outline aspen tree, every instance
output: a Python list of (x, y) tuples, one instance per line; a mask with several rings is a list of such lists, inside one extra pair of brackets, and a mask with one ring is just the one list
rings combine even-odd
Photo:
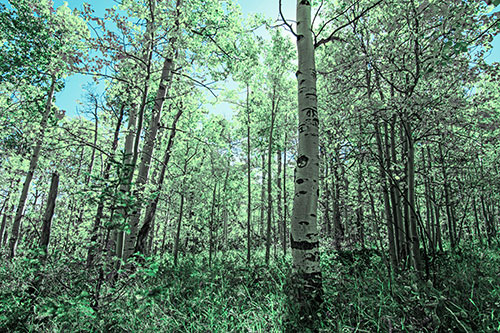
[(50, 87), (43, 117), (40, 123), (40, 130), (36, 138), (36, 143), (31, 155), (29, 168), (24, 181), (22, 191), (19, 200), (14, 220), (12, 227), (11, 236), (9, 243), (9, 258), (11, 259), (15, 256), (20, 234), (21, 222), (24, 212), (29, 190), (39, 158), (47, 126), (47, 124), (52, 108), (52, 102), (56, 84), (56, 77), (53, 75)]
[(318, 127), (319, 123), (317, 107), (316, 78), (313, 39), (311, 27), (311, 0), (297, 0), (297, 34), (298, 68), (297, 74), (298, 87), (299, 139), (298, 144), (294, 202), (291, 223), (291, 245), (294, 269), (297, 274), (298, 289), (297, 294), (297, 300), (301, 315), (315, 315), (322, 300), (322, 281), (319, 257), (319, 244), (317, 226), (317, 216), (319, 165), (319, 146)]
[[(148, 176), (157, 134), (161, 117), (163, 106), (168, 94), (172, 81), (174, 61), (177, 55), (176, 47), (177, 35), (180, 28), (179, 18), (180, 14), (180, 8), (182, 4), (182, 0), (177, 0), (176, 11), (175, 28), (169, 41), (171, 47), (167, 54), (163, 63), (158, 90), (157, 90), (152, 114), (142, 153), (142, 157), (136, 182), (137, 191), (136, 193), (137, 197), (141, 196), (148, 181)], [(126, 235), (125, 244), (125, 248), (123, 258), (126, 259), (130, 257), (134, 251), (138, 232), (139, 221), (141, 214), (141, 207), (139, 203), (138, 209), (132, 215), (129, 222), (130, 228), (130, 233)]]

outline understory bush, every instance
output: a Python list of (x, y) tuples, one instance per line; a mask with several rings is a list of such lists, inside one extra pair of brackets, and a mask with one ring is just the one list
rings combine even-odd
[[(35, 252), (28, 252), (11, 262), (3, 260), (0, 270), (0, 331), (11, 332), (282, 332), (286, 326), (288, 331), (308, 331), (300, 325), (301, 319), (289, 314), (291, 266), (291, 258), (276, 260), (268, 267), (257, 263), (247, 267), (238, 254), (230, 252), (219, 257), (210, 268), (205, 257), (186, 255), (175, 268), (170, 256), (146, 258), (137, 261), (134, 269), (123, 268), (115, 278), (102, 274), (110, 269), (102, 266), (87, 270), (84, 260), (73, 258), (53, 260), (52, 256), (43, 262)], [(412, 271), (389, 273), (386, 258), (376, 250), (364, 250), (337, 252), (323, 247), (322, 252), (324, 302), (315, 330), (321, 332), (491, 332), (500, 330), (500, 256), (497, 248), (471, 247), (452, 252), (440, 253), (430, 259), (431, 267), (429, 279), (423, 281)], [(262, 253), (257, 253), (254, 262), (263, 262)]]

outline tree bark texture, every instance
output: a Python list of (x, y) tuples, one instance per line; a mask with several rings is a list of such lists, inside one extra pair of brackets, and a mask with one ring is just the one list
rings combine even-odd
[(311, 19), (311, 0), (297, 0), (297, 34), (298, 68), (297, 74), (298, 88), (299, 137), (297, 155), (295, 190), (291, 223), (291, 244), (294, 270), (298, 279), (297, 292), (297, 300), (301, 314), (316, 316), (319, 305), (322, 301), (322, 282), (319, 253), (319, 240), (317, 226), (317, 209), (319, 190), (319, 133), (318, 129), (319, 121), (317, 107), (316, 74)]

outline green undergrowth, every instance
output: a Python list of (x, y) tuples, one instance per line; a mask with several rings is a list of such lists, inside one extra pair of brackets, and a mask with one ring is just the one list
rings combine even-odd
[[(122, 272), (115, 283), (108, 282), (110, 277), (100, 273), (100, 267), (86, 270), (84, 261), (77, 258), (59, 259), (55, 261), (50, 257), (43, 265), (35, 253), (28, 253), (10, 263), (2, 261), (0, 271), (0, 331), (13, 332), (283, 332), (286, 326), (288, 331), (307, 332), (307, 328), (301, 326), (302, 319), (290, 314), (290, 260), (275, 260), (269, 267), (253, 264), (248, 268), (236, 252), (218, 258), (210, 269), (204, 257), (184, 256), (177, 267), (173, 267), (170, 256), (142, 260), (135, 271)], [(324, 301), (315, 330), (321, 332), (492, 332), (500, 330), (500, 261), (499, 248), (462, 248), (458, 253), (442, 253), (430, 259), (432, 267), (440, 267), (436, 272), (430, 271), (429, 280), (422, 282), (410, 271), (389, 275), (385, 260), (377, 251), (371, 250), (344, 252), (339, 253), (324, 248), (322, 253)], [(255, 262), (264, 262), (260, 253), (255, 256)]]

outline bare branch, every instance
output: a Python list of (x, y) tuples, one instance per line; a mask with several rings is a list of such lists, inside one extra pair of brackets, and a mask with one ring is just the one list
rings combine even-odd
[(298, 38), (298, 36), (295, 32), (292, 27), (286, 20), (283, 14), (282, 9), (282, 0), (279, 0), (279, 10), (280, 16), (285, 25), (289, 28), (291, 33), (297, 38)]
[(366, 14), (366, 13), (380, 4), (385, 0), (380, 0), (368, 7), (359, 14), (354, 17), (353, 19), (338, 27), (329, 35), (329, 37), (321, 39), (321, 40), (315, 43), (314, 48), (317, 48), (322, 45), (334, 40), (343, 40), (338, 37), (335, 36), (335, 34), (344, 28), (348, 26), (356, 21)]
[(320, 35), (324, 28), (332, 22), (336, 20), (341, 16), (345, 14), (349, 10), (357, 4), (361, 0), (359, 0), (349, 6), (343, 11), (336, 16), (332, 18), (325, 22), (319, 30), (317, 34), (318, 35)]
[(324, 3), (324, 0), (322, 0), (320, 5), (317, 10), (315, 14), (311, 24), (311, 28), (314, 27), (314, 23), (316, 19), (319, 14), (320, 11)]

